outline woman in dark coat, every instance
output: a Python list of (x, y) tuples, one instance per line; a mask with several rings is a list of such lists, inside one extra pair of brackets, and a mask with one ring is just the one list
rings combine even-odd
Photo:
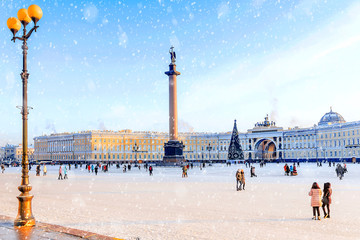
[[(324, 184), (323, 194), (322, 203), (323, 203), (322, 207), (324, 214), (324, 218), (330, 218), (330, 211), (331, 197), (332, 193), (331, 184), (328, 182)], [(325, 209), (325, 205), (327, 209), (327, 214), (325, 210)]]

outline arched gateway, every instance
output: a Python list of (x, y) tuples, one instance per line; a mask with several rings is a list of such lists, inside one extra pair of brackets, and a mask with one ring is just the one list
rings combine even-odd
[(282, 144), (283, 130), (281, 127), (277, 127), (274, 121), (270, 121), (268, 116), (266, 116), (263, 122), (259, 122), (255, 124), (254, 128), (248, 129), (247, 133), (242, 135), (242, 143), (246, 146), (245, 151), (245, 160), (268, 161), (276, 161), (282, 159), (283, 154)]
[(277, 149), (276, 145), (274, 141), (270, 139), (259, 139), (255, 144), (255, 149), (254, 147), (255, 155), (255, 159), (262, 160), (271, 161), (276, 159), (277, 158), (276, 149)]

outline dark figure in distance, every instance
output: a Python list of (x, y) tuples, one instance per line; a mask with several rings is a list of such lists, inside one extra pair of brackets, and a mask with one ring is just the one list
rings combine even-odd
[(251, 177), (257, 177), (257, 175), (255, 173), (255, 167), (253, 166), (252, 165), (250, 169)]
[(36, 176), (40, 176), (40, 172), (41, 170), (40, 169), (40, 165), (37, 165), (36, 170)]

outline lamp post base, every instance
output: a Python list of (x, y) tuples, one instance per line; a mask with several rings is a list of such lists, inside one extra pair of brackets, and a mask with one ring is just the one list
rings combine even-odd
[(33, 215), (32, 216), (31, 202), (33, 195), (22, 195), (18, 196), (17, 197), (19, 201), (18, 215), (15, 220), (14, 222), (14, 226), (26, 226), (30, 227), (35, 226), (35, 219)]

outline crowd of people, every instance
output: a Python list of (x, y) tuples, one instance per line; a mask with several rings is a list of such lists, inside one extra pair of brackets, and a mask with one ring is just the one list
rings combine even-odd
[[(313, 213), (313, 220), (321, 220), (320, 213), (320, 208), (321, 206), (324, 214), (323, 219), (330, 218), (330, 207), (332, 200), (332, 191), (331, 184), (328, 182), (324, 183), (323, 191), (321, 190), (317, 182), (314, 182), (308, 194), (311, 198), (311, 205)], [(243, 169), (238, 169), (235, 174), (236, 182), (236, 191), (240, 191), (245, 190), (245, 173)], [(109, 170), (110, 164), (99, 164), (86, 164), (85, 169), (90, 173), (95, 173), (96, 176), (100, 168), (103, 172), (107, 172)], [(298, 175), (297, 170), (296, 163), (290, 164), (286, 163), (283, 168), (285, 176), (294, 176)], [(71, 165), (64, 165), (60, 164), (58, 174), (58, 180), (68, 179), (68, 172), (71, 168)], [(342, 164), (338, 163), (335, 169), (337, 176), (341, 180), (344, 176), (344, 174), (348, 171), (345, 163)], [(41, 176), (41, 166), (43, 171), (43, 176), (47, 176), (47, 167), (44, 163), (43, 166), (39, 165), (36, 165), (36, 176)], [(193, 163), (182, 166), (182, 177), (184, 178), (188, 177), (188, 170), (193, 168)], [(149, 176), (153, 175), (153, 166), (146, 163), (142, 167), (147, 171), (149, 171)], [(246, 163), (245, 168), (249, 164), (250, 171), (250, 177), (258, 177), (255, 173), (255, 166), (250, 165), (250, 163)], [(124, 172), (131, 170), (131, 164), (124, 164), (123, 166)], [(5, 170), (4, 164), (1, 164), (1, 170), (3, 174)], [(202, 163), (199, 165), (201, 170), (206, 165)], [(263, 167), (267, 165), (260, 161), (260, 166)], [(141, 169), (140, 165), (135, 164), (135, 167)], [(317, 163), (318, 168), (322, 166), (321, 163)], [(117, 168), (120, 168), (120, 164), (116, 164)], [(77, 164), (75, 164), (75, 168), (79, 168)], [(329, 163), (329, 167), (331, 167), (331, 163)], [(83, 166), (80, 164), (80, 168)], [(299, 162), (297, 164), (299, 167)]]

